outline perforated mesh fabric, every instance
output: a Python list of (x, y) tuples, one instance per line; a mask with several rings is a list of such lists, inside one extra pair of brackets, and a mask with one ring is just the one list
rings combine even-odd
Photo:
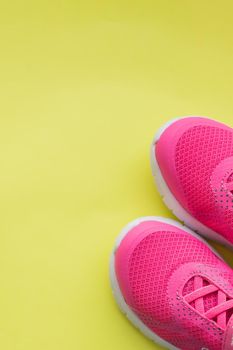
[[(205, 245), (200, 243), (197, 239), (186, 234), (174, 232), (163, 232), (148, 235), (145, 239), (140, 242), (131, 256), (129, 263), (129, 278), (133, 299), (133, 306), (137, 313), (146, 325), (156, 332), (157, 334), (171, 342), (176, 346), (183, 349), (197, 349), (197, 344), (203, 342), (201, 331), (191, 327), (188, 329), (190, 333), (185, 335), (177, 326), (173, 324), (173, 318), (168, 301), (167, 292), (167, 284), (169, 277), (176, 268), (183, 263), (194, 262), (217, 265), (219, 260), (214, 255)], [(211, 329), (207, 335), (212, 350), (219, 350), (219, 345), (222, 340), (220, 334)], [(190, 343), (189, 335), (196, 339), (195, 346)], [(190, 282), (188, 289), (192, 288)], [(189, 342), (188, 347), (186, 342)]]
[(214, 292), (203, 298), (204, 302), (204, 307), (205, 311), (207, 311), (214, 307), (218, 304), (217, 298), (218, 296), (217, 292)]
[(194, 291), (194, 277), (192, 277), (185, 285), (183, 291), (183, 296), (184, 296)]
[[(221, 203), (217, 203), (210, 185), (210, 179), (214, 169), (223, 160), (229, 157), (233, 156), (233, 133), (229, 130), (223, 129), (219, 127), (201, 125), (192, 127), (183, 134), (177, 143), (175, 155), (175, 164), (179, 181), (186, 197), (188, 205), (188, 211), (200, 221), (214, 230), (221, 233), (227, 238), (232, 241), (233, 237), (233, 212), (232, 208), (221, 208)], [(233, 197), (231, 197), (229, 203), (232, 203)], [(233, 195), (229, 193), (229, 196)]]

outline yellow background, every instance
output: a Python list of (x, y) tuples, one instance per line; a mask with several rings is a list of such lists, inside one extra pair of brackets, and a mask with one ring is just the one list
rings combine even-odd
[[(34, 1), (17, 1), (1, 1), (0, 6), (0, 348), (4, 350), (146, 350), (159, 349), (135, 330), (118, 310), (112, 297), (108, 277), (108, 259), (114, 240), (122, 226), (138, 216), (149, 215), (172, 216), (161, 201), (153, 183), (149, 165), (149, 146), (156, 129), (172, 117), (194, 114), (210, 116), (233, 125), (232, 79), (233, 67), (233, 48), (232, 1), (99, 0), (87, 1), (70, 0), (52, 1), (46, 0)], [(232, 253), (222, 248), (218, 248), (230, 263)]]

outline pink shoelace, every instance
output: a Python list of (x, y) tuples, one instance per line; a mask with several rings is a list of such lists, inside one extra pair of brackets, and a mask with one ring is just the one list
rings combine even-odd
[[(233, 308), (233, 299), (229, 299), (227, 295), (217, 287), (214, 284), (204, 285), (204, 279), (200, 276), (194, 276), (194, 291), (184, 296), (184, 300), (188, 303), (192, 303), (197, 311), (204, 316), (211, 320), (215, 320), (219, 327), (225, 330), (227, 325), (227, 311)], [(213, 307), (206, 311), (204, 305), (204, 298), (211, 294), (217, 292), (217, 305)]]

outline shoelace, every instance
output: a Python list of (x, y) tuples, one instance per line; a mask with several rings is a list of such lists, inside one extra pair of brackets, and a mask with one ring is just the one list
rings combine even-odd
[[(188, 303), (194, 303), (195, 309), (201, 314), (207, 318), (211, 320), (215, 319), (218, 326), (225, 330), (227, 325), (227, 311), (233, 308), (233, 299), (228, 300), (227, 295), (217, 287), (215, 285), (211, 284), (204, 286), (204, 279), (200, 276), (194, 276), (194, 291), (184, 296), (184, 300)], [(217, 305), (213, 307), (206, 311), (204, 307), (204, 298), (214, 292), (217, 292)]]

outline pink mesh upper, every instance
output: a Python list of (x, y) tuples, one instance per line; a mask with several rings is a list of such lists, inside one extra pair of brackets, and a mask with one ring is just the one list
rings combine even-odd
[[(232, 235), (233, 221), (233, 217), (232, 202), (228, 209), (221, 206), (221, 198), (216, 204), (213, 190), (210, 182), (213, 171), (220, 162), (226, 158), (233, 156), (233, 133), (229, 131), (214, 127), (202, 126), (196, 126), (185, 132), (181, 137), (176, 147), (175, 160), (176, 168), (180, 181), (188, 202), (189, 211), (197, 218), (208, 226), (217, 231), (219, 230), (219, 220), (221, 215), (222, 222), (221, 233), (229, 239)], [(232, 194), (229, 193), (229, 196), (233, 198)]]
[[(152, 234), (145, 238), (137, 247), (134, 251), (130, 259), (129, 281), (132, 287), (133, 296), (137, 305), (141, 312), (150, 313), (157, 312), (158, 307), (160, 315), (159, 319), (162, 320), (171, 317), (167, 302), (164, 304), (164, 289), (166, 289), (167, 280), (172, 271), (180, 264), (187, 262), (195, 262), (210, 263), (217, 260), (211, 251), (200, 243), (197, 239), (186, 234), (169, 232), (156, 232), (156, 234)], [(156, 309), (156, 304), (158, 305)]]
[[(134, 306), (140, 316), (146, 324), (158, 334), (171, 342), (179, 348), (186, 349), (190, 348), (190, 341), (189, 337), (183, 335), (183, 330), (179, 331), (179, 325), (174, 325), (175, 333), (168, 330), (167, 325), (172, 322), (174, 316), (171, 312), (166, 293), (168, 279), (172, 271), (178, 266), (183, 263), (192, 262), (201, 262), (204, 264), (218, 264), (217, 259), (209, 249), (202, 245), (197, 240), (186, 235), (176, 233), (158, 232), (149, 236), (138, 245), (130, 259), (130, 268), (129, 277), (134, 300)], [(209, 332), (209, 339), (212, 345), (211, 349), (220, 349), (215, 346), (217, 341), (212, 332)], [(197, 339), (197, 331), (194, 326), (189, 332)], [(222, 338), (219, 336), (218, 344), (222, 343)], [(199, 336), (202, 342), (202, 333)], [(184, 345), (187, 341), (189, 345)], [(157, 324), (160, 325), (159, 329)]]
[(168, 127), (158, 142), (156, 149), (156, 156), (164, 178), (173, 193), (185, 209), (193, 216), (208, 227), (219, 233), (233, 244), (233, 130), (219, 123), (203, 118), (186, 118), (178, 121)]
[[(221, 350), (224, 336), (224, 327), (220, 327), (216, 319), (209, 319), (204, 316), (204, 312), (211, 310), (218, 304), (218, 293), (225, 292), (226, 300), (233, 297), (233, 274), (231, 269), (224, 263), (203, 243), (186, 232), (167, 224), (167, 230), (158, 231), (157, 227), (154, 231), (150, 228), (141, 240), (125, 240), (117, 251), (116, 260), (116, 270), (119, 283), (123, 294), (127, 302), (145, 324), (159, 336), (181, 349), (190, 350), (199, 350), (203, 347), (213, 350)], [(184, 299), (195, 291), (195, 282), (196, 278), (200, 278), (202, 287), (214, 285), (217, 291), (204, 296), (202, 300), (204, 308), (201, 315), (197, 300), (187, 303)], [(229, 310), (226, 317), (228, 322), (233, 310)], [(138, 228), (138, 232), (134, 231), (134, 238), (141, 232)]]

